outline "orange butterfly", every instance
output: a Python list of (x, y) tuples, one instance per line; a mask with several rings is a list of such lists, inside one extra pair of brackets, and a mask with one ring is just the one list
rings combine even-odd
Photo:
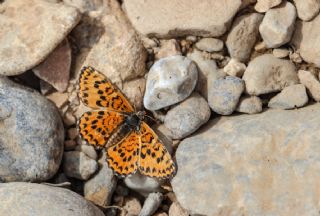
[(81, 136), (86, 142), (99, 148), (106, 147), (108, 165), (113, 169), (115, 173), (122, 176), (126, 176), (134, 173), (138, 170), (143, 174), (147, 176), (161, 178), (169, 178), (173, 176), (176, 170), (175, 165), (170, 155), (153, 130), (144, 122), (145, 112), (141, 111), (135, 112), (132, 106), (118, 88), (111, 83), (105, 76), (91, 67), (83, 67), (79, 80), (79, 96), (84, 104), (96, 110), (84, 113), (79, 120), (79, 131)]

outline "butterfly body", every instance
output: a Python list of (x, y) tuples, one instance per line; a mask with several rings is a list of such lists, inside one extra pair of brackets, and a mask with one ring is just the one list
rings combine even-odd
[(175, 165), (170, 155), (163, 144), (155, 133), (146, 123), (144, 119), (146, 115), (144, 111), (140, 111), (136, 112), (128, 101), (118, 88), (111, 83), (106, 77), (91, 67), (84, 67), (81, 72), (79, 79), (79, 97), (84, 104), (94, 109), (100, 109), (84, 113), (79, 121), (79, 131), (82, 138), (90, 144), (100, 149), (106, 148), (108, 166), (118, 175), (125, 176), (135, 173), (138, 169), (141, 174), (152, 177), (163, 178), (168, 178), (174, 175), (176, 170)]

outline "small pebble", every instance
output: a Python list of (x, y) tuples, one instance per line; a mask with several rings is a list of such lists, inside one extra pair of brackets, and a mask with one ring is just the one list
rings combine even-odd
[(155, 55), (155, 59), (159, 59), (164, 58), (169, 56), (180, 55), (181, 55), (181, 49), (179, 44), (175, 39), (171, 39), (169, 40), (161, 40), (160, 43), (160, 47), (156, 54)]
[(76, 148), (77, 151), (80, 151), (84, 153), (89, 157), (92, 159), (97, 160), (98, 156), (96, 151), (92, 145), (85, 144), (83, 145), (78, 145)]
[(243, 74), (246, 69), (246, 65), (240, 62), (236, 59), (232, 58), (227, 65), (223, 68), (224, 72), (230, 76), (234, 76), (239, 77), (241, 78)]
[(120, 215), (121, 216), (127, 216), (127, 215), (132, 216), (136, 215), (137, 216), (140, 214), (142, 208), (140, 202), (137, 198), (133, 197), (126, 197), (124, 201), (124, 204), (122, 208), (128, 213), (126, 214), (126, 213), (122, 211)]
[(150, 193), (146, 199), (144, 203), (140, 213), (139, 216), (149, 216), (153, 214), (159, 207), (163, 199), (163, 195), (160, 193)]
[(189, 215), (188, 211), (182, 208), (178, 202), (173, 202), (170, 207), (169, 210), (169, 216), (189, 216)]
[(49, 100), (53, 102), (58, 108), (62, 108), (62, 106), (64, 106), (68, 101), (68, 94), (66, 93), (65, 93), (56, 92), (52, 93), (46, 96)]
[(318, 79), (316, 78), (314, 74), (313, 75), (310, 71), (300, 70), (299, 69), (298, 74), (299, 78), (301, 83), (308, 89), (312, 97), (315, 101), (320, 102), (320, 83)]
[(237, 107), (236, 111), (243, 113), (252, 114), (254, 114), (262, 112), (262, 106), (263, 106), (262, 102), (260, 98), (256, 96), (247, 96), (240, 98), (240, 100)]
[(281, 0), (257, 0), (257, 3), (255, 4), (254, 9), (258, 12), (263, 13), (268, 11), (269, 9), (274, 7), (278, 5), (283, 1)]
[(67, 140), (65, 141), (64, 142), (64, 150), (71, 151), (69, 150), (74, 150), (76, 148), (77, 144), (75, 140)]
[(274, 51), (272, 52), (275, 57), (280, 58), (284, 58), (288, 56), (289, 56), (289, 50), (284, 48), (277, 48), (272, 50)]
[(72, 140), (76, 139), (76, 138), (78, 135), (78, 129), (76, 128), (70, 128), (70, 130), (69, 128), (67, 132), (68, 134), (68, 138)]
[(220, 40), (215, 38), (201, 38), (195, 45), (197, 49), (208, 52), (215, 52), (220, 51), (222, 50), (224, 45), (223, 41)]

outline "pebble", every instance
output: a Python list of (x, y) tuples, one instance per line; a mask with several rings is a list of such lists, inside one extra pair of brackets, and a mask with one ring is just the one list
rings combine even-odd
[(92, 202), (96, 205), (103, 207), (106, 207), (110, 205), (110, 202), (117, 185), (117, 179), (113, 173), (112, 168), (111, 170), (106, 162), (106, 157), (104, 153), (103, 155), (98, 162), (99, 166), (99, 168), (96, 174), (91, 178), (85, 182), (84, 187), (84, 197)]
[(123, 209), (128, 213), (122, 213), (121, 216), (138, 216), (141, 211), (142, 208), (140, 202), (137, 198), (133, 197), (126, 197), (124, 201)]
[(161, 188), (160, 187), (163, 182), (155, 178), (153, 178), (142, 175), (138, 172), (133, 175), (125, 177), (124, 182), (128, 188), (129, 187), (131, 189), (136, 191), (145, 196), (152, 192), (157, 192), (161, 191)]
[(63, 92), (67, 90), (69, 79), (71, 63), (71, 48), (68, 41), (66, 39), (58, 45), (41, 64), (32, 69), (35, 74), (41, 79), (45, 81), (51, 85), (60, 92)]
[(216, 73), (217, 73), (217, 65), (215, 61), (208, 58), (205, 58), (203, 54), (199, 51), (195, 49), (190, 53), (188, 53), (187, 57), (194, 61), (196, 64), (198, 68), (198, 81), (195, 88), (201, 95), (207, 99), (208, 95), (207, 91), (207, 82), (209, 74)]
[(284, 1), (279, 7), (271, 9), (267, 11), (259, 28), (260, 33), (263, 40), (266, 44), (268, 48), (276, 48), (290, 41), (294, 28), (296, 17), (296, 10), (294, 6), (289, 2)]
[(296, 7), (298, 16), (301, 20), (305, 21), (309, 21), (319, 14), (320, 8), (320, 2), (317, 0), (307, 0), (303, 1), (299, 0), (293, 0), (294, 3)]
[(243, 15), (236, 18), (227, 37), (226, 45), (229, 53), (231, 57), (237, 59), (241, 62), (247, 62), (250, 57), (252, 49), (255, 44), (259, 34), (259, 26), (263, 19), (263, 15), (256, 13), (252, 13)]
[(40, 182), (50, 179), (58, 170), (62, 157), (63, 151), (64, 131), (63, 124), (58, 111), (55, 106), (39, 93), (30, 89), (17, 84), (3, 77), (0, 80), (0, 144), (1, 148), (0, 155), (0, 182), (21, 181), (35, 181)]
[(144, 97), (144, 105), (146, 109), (151, 110), (158, 110), (165, 107), (175, 104), (183, 100), (189, 96), (192, 92), (197, 82), (198, 75), (198, 71), (195, 63), (188, 58), (183, 56), (172, 56), (161, 59), (154, 64), (150, 70), (148, 74), (146, 86), (146, 91)]
[[(143, 35), (149, 36), (164, 37), (168, 38), (172, 37), (187, 36), (191, 35), (209, 37), (207, 36), (217, 37), (222, 35), (226, 32), (233, 17), (237, 12), (241, 5), (241, 0), (231, 0), (219, 1), (203, 0), (200, 5), (197, 0), (163, 0), (161, 4), (156, 1), (146, 1), (142, 2), (139, 0), (123, 0), (123, 6), (129, 19), (136, 30)], [(192, 20), (189, 16), (196, 13), (196, 16), (192, 16)]]
[(86, 180), (90, 178), (91, 175), (95, 173), (98, 168), (98, 165), (96, 161), (90, 158), (85, 154), (83, 152), (75, 151), (68, 151), (70, 152), (65, 152), (63, 158), (63, 165), (62, 163), (64, 173), (69, 177), (76, 178), (82, 180)]
[(67, 104), (68, 100), (68, 94), (66, 93), (57, 92), (53, 92), (53, 93), (47, 95), (46, 98), (53, 102), (56, 106), (57, 108), (61, 108), (65, 105)]
[(187, 211), (181, 207), (181, 205), (177, 202), (173, 202), (170, 207), (169, 210), (169, 216), (189, 216), (189, 215), (188, 211)]
[(282, 1), (283, 0), (257, 0), (257, 2), (254, 7), (254, 8), (257, 12), (264, 13), (268, 11), (269, 9), (279, 5)]
[(155, 55), (155, 59), (159, 59), (164, 58), (169, 56), (180, 55), (181, 55), (181, 49), (179, 44), (176, 39), (171, 39), (169, 40), (161, 40), (160, 43), (160, 47), (158, 51)]
[(195, 45), (196, 48), (202, 51), (210, 52), (214, 52), (221, 51), (223, 49), (224, 43), (220, 39), (212, 38), (203, 38), (199, 40)]
[(246, 65), (240, 62), (236, 59), (232, 58), (228, 63), (223, 69), (223, 70), (227, 75), (231, 76), (242, 77), (244, 72), (246, 69)]
[[(21, 74), (42, 62), (63, 40), (72, 29), (76, 25), (80, 19), (80, 14), (75, 8), (67, 6), (63, 4), (50, 3), (45, 1), (29, 0), (9, 0), (11, 1), (6, 1), (1, 4), (1, 11), (0, 24), (1, 28), (0, 33), (0, 75), (11, 76)], [(30, 37), (30, 30), (35, 32)]]
[(297, 49), (299, 49), (301, 57), (302, 57), (304, 61), (315, 64), (318, 67), (320, 67), (320, 42), (319, 44), (317, 40), (320, 33), (320, 15), (318, 15), (312, 20), (308, 22), (305, 22), (297, 21), (295, 27), (295, 33), (292, 42), (296, 48)]
[(191, 96), (168, 111), (166, 115), (164, 121), (164, 125), (171, 131), (172, 139), (182, 139), (196, 131), (199, 127), (206, 123), (210, 119), (211, 112), (210, 108), (206, 100), (197, 93), (193, 93)]
[(320, 102), (320, 83), (316, 76), (309, 71), (301, 70), (298, 71), (298, 76), (300, 80), (301, 83), (308, 89), (311, 96), (315, 101)]
[(299, 84), (295, 85), (289, 86), (285, 88), (278, 94), (272, 98), (271, 99), (268, 104), (268, 107), (272, 108), (283, 109), (292, 109), (302, 107), (308, 103), (308, 97), (305, 86), (302, 84)]
[(275, 57), (271, 54), (266, 54), (259, 56), (250, 61), (244, 74), (242, 78), (245, 82), (246, 86), (246, 91), (251, 95), (259, 95), (264, 94), (281, 91), (285, 87), (298, 83), (298, 79), (295, 66), (293, 63), (287, 60), (279, 59)]
[(131, 104), (135, 107), (136, 110), (142, 110), (143, 108), (143, 99), (146, 86), (146, 82), (145, 78), (138, 78), (136, 79), (124, 82), (123, 85), (122, 91)]
[[(320, 178), (314, 174), (320, 172), (319, 162), (320, 140), (318, 133), (320, 129), (320, 104), (315, 104), (292, 111), (271, 109), (257, 115), (243, 115), (224, 117), (209, 122), (202, 132), (189, 138), (184, 139), (180, 144), (176, 152), (176, 157), (178, 169), (177, 174), (171, 182), (174, 191), (181, 206), (193, 214), (210, 215), (218, 215), (227, 210), (227, 215), (318, 215), (318, 204), (312, 200)], [(301, 204), (296, 205), (298, 196)], [(234, 205), (229, 205), (231, 200)]]
[[(70, 5), (79, 9), (81, 13), (84, 13), (97, 10), (102, 10), (103, 6), (103, 1), (97, 0), (91, 1), (93, 0), (63, 0), (64, 3)], [(49, 0), (51, 1), (55, 1), (60, 2), (60, 0)]]
[[(124, 14), (117, 0), (108, 0), (108, 8), (99, 22), (103, 31), (98, 42), (93, 45), (84, 62), (83, 65), (90, 65), (105, 75), (113, 82), (117, 84), (121, 87), (123, 81), (131, 80), (145, 74), (145, 64), (147, 56), (147, 53), (141, 41)], [(88, 29), (84, 28), (81, 34), (87, 34)]]
[(63, 121), (66, 126), (70, 126), (75, 125), (77, 120), (76, 119), (76, 118), (73, 114), (72, 112), (68, 111), (67, 111), (64, 116), (63, 119)]
[(149, 216), (154, 214), (155, 212), (159, 207), (163, 199), (163, 195), (160, 193), (150, 193), (146, 199), (144, 203), (140, 213), (139, 216)]
[(244, 90), (245, 86), (244, 81), (237, 77), (227, 76), (226, 78), (222, 79), (218, 79), (214, 81), (208, 85), (208, 102), (211, 109), (215, 112), (222, 115), (229, 115), (233, 113), (233, 112), (236, 108), (239, 101), (241, 95)]
[(0, 215), (18, 216), (22, 215), (43, 216), (43, 215), (50, 216), (62, 215), (65, 216), (104, 216), (104, 213), (98, 208), (78, 194), (70, 190), (62, 188), (49, 186), (42, 184), (16, 182), (12, 183), (8, 183), (0, 184), (0, 199), (2, 200), (0, 203)]
[(240, 99), (240, 100), (237, 107), (236, 111), (243, 113), (252, 114), (254, 114), (262, 112), (263, 106), (262, 102), (260, 98), (256, 96), (245, 96), (241, 98)]
[(64, 150), (67, 151), (74, 150), (76, 148), (77, 144), (78, 143), (74, 140), (67, 140), (65, 141), (64, 142)]
[(78, 129), (76, 128), (70, 128), (69, 130), (68, 128), (67, 135), (68, 133), (68, 138), (72, 140), (76, 139), (78, 135)]
[(275, 48), (277, 49), (273, 49), (272, 53), (275, 57), (280, 58), (284, 58), (289, 56), (289, 50), (285, 48)]
[(96, 151), (94, 147), (95, 146), (85, 144), (83, 145), (79, 145), (76, 147), (76, 151), (80, 151), (84, 153), (89, 157), (94, 160), (97, 160), (98, 156)]

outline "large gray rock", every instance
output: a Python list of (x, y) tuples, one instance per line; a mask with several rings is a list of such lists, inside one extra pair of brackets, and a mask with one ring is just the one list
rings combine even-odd
[(290, 41), (294, 28), (296, 17), (296, 10), (294, 6), (285, 0), (282, 4), (275, 8), (268, 10), (259, 28), (260, 34), (268, 48), (276, 48)]
[(176, 153), (177, 164), (179, 168), (177, 174), (172, 181), (173, 190), (180, 204), (185, 208), (195, 213), (214, 216), (226, 212), (230, 215), (317, 215), (319, 210), (319, 199), (317, 190), (320, 176), (320, 145), (319, 126), (320, 116), (320, 103), (296, 110), (288, 111), (270, 109), (262, 114), (252, 115), (243, 115), (219, 118), (209, 123), (207, 127), (200, 133), (181, 142)]
[(57, 45), (61, 43), (66, 36), (78, 22), (80, 19), (79, 13), (75, 8), (67, 6), (63, 4), (51, 3), (47, 1), (31, 0), (10, 0), (0, 4), (0, 9), (1, 13), (0, 20), (0, 74), (9, 76), (20, 74), (32, 68), (41, 62), (54, 50)]
[(0, 186), (0, 215), (20, 216), (21, 215), (44, 216), (42, 215), (51, 216), (55, 216), (59, 215), (68, 216), (104, 216), (103, 212), (79, 195), (69, 190), (61, 188), (38, 184), (28, 183), (2, 183)]
[(144, 105), (146, 109), (153, 110), (157, 110), (177, 103), (183, 100), (189, 96), (192, 92), (197, 82), (198, 76), (198, 71), (195, 63), (188, 58), (183, 56), (178, 55), (176, 56), (172, 56), (161, 59), (154, 64), (150, 70), (148, 74), (146, 86), (146, 90), (144, 98)]
[(241, 5), (241, 0), (226, 0), (222, 1), (218, 0), (202, 0), (200, 4), (198, 0), (163, 0), (160, 5), (158, 0), (147, 0), (143, 1), (137, 0), (125, 0), (123, 4), (125, 10), (133, 26), (142, 34), (149, 36), (165, 37), (186, 36), (190, 35), (211, 36), (215, 37), (223, 35), (226, 31), (233, 17), (237, 12)]
[(5, 78), (0, 78), (0, 170), (0, 181), (43, 181), (52, 177), (58, 169), (62, 158), (63, 151), (64, 131), (63, 124), (56, 107), (40, 94), (30, 89), (25, 88)]
[(305, 1), (297, 0), (293, 0), (296, 7), (298, 16), (301, 20), (308, 21), (315, 17), (318, 13), (319, 15), (320, 5), (320, 1), (318, 0), (303, 0)]
[(271, 54), (264, 54), (250, 61), (242, 78), (246, 84), (246, 91), (251, 95), (258, 95), (280, 91), (285, 87), (298, 83), (298, 78), (295, 66), (293, 63), (287, 60), (278, 59)]
[(228, 35), (226, 43), (230, 56), (237, 59), (242, 62), (246, 62), (249, 60), (253, 46), (255, 45), (257, 37), (259, 34), (259, 26), (263, 18), (263, 15), (256, 13), (252, 13), (237, 17), (233, 23), (233, 25)]

